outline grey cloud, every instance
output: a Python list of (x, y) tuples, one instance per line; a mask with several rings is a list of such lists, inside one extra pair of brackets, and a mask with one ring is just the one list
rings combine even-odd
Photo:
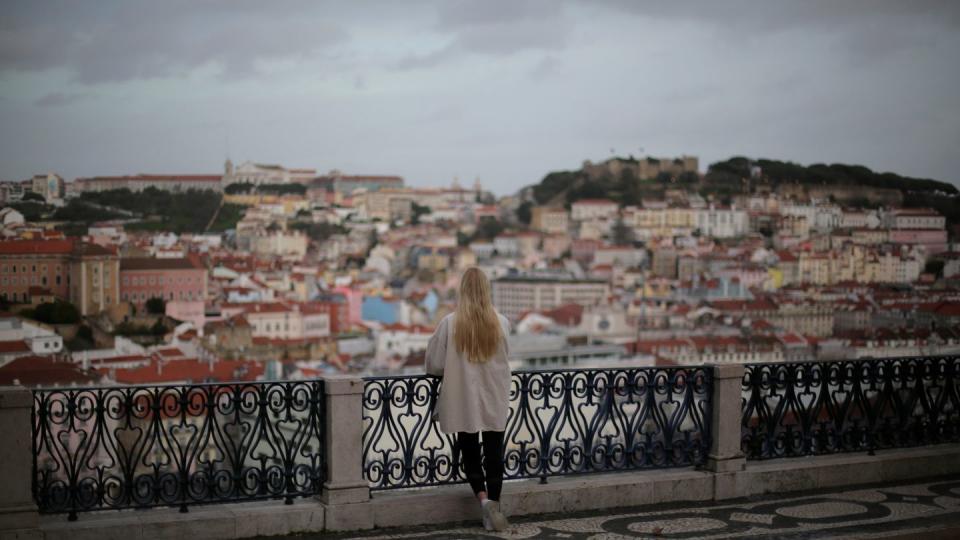
[[(115, 3), (101, 2), (85, 5), (83, 10), (69, 9), (70, 4), (53, 7), (40, 2), (21, 2), (13, 5), (11, 17), (0, 28), (0, 70), (42, 70), (57, 67), (72, 69), (78, 81), (89, 84), (185, 75), (192, 69), (210, 64), (220, 65), (227, 76), (242, 76), (255, 72), (257, 62), (282, 59), (310, 57), (347, 39), (346, 31), (326, 18), (317, 4), (286, 4), (292, 7), (285, 11), (266, 11), (265, 3), (239, 2), (225, 4), (146, 1)], [(63, 15), (72, 12), (78, 16), (74, 19)]]
[(528, 20), (554, 19), (562, 13), (562, 4), (552, 0), (528, 0), (524, 1), (504, 0), (473, 1), (468, 0), (445, 2), (441, 4), (438, 20), (439, 26), (443, 28), (465, 26), (500, 24)]
[(55, 107), (67, 105), (88, 97), (87, 94), (81, 93), (73, 93), (53, 92), (43, 96), (35, 101), (33, 104), (39, 107)]
[(400, 69), (412, 69), (431, 68), (467, 55), (502, 57), (530, 51), (560, 51), (567, 46), (567, 37), (573, 28), (573, 23), (566, 19), (559, 3), (555, 2), (476, 2), (444, 3), (435, 31), (452, 36), (448, 44), (427, 53), (408, 55), (394, 65)]
[(531, 71), (530, 76), (535, 80), (541, 80), (545, 79), (554, 73), (557, 69), (560, 63), (556, 56), (551, 55), (547, 55), (540, 59)]
[(913, 48), (928, 48), (934, 45), (929, 31), (936, 28), (956, 30), (960, 27), (960, 3), (947, 0), (809, 0), (797, 2), (775, 2), (759, 0), (730, 0), (726, 1), (696, 0), (680, 2), (637, 2), (630, 0), (614, 0), (599, 5), (636, 16), (671, 21), (681, 21), (703, 24), (712, 29), (715, 37), (734, 42), (791, 31), (803, 32), (812, 40), (834, 37), (843, 52), (850, 54), (854, 61), (870, 61)]

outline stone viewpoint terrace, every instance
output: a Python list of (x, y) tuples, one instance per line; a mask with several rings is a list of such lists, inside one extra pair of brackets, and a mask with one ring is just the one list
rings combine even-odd
[[(882, 533), (903, 517), (903, 530), (945, 531), (957, 525), (960, 490), (960, 357), (937, 356), (840, 361), (734, 365), (517, 371), (513, 376), (504, 457), (506, 476), (503, 505), (517, 527), (505, 537), (552, 537), (554, 532), (584, 539), (594, 534), (676, 537), (811, 534), (829, 525), (839, 534)], [(0, 475), (7, 484), (0, 494), (0, 538), (231, 538), (405, 527), (414, 528), (362, 534), (374, 537), (465, 537), (482, 532), (477, 528), (425, 528), (421, 526), (479, 520), (478, 508), (465, 485), (455, 441), (439, 431), (429, 415), (441, 385), (438, 378), (414, 375), (385, 377), (326, 376), (310, 381), (248, 382), (183, 385), (29, 389), (5, 386), (0, 392), (0, 424), (6, 440), (0, 448)], [(531, 516), (564, 513), (535, 520)]]

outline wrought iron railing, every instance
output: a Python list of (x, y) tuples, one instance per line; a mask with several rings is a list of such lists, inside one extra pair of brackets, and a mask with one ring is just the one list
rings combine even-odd
[[(517, 372), (512, 376), (509, 413), (504, 440), (505, 479), (512, 479), (620, 470), (701, 465), (710, 447), (711, 369), (702, 367), (579, 369)], [(465, 482), (454, 435), (443, 434), (430, 416), (442, 387), (440, 378), (422, 375), (366, 378), (363, 399), (363, 472), (372, 489), (389, 489)]]
[(302, 381), (119, 387), (46, 389), (34, 390), (34, 496), (41, 513), (69, 512), (74, 520), (78, 511), (177, 505), (183, 511), (193, 504), (275, 498), (291, 499), (319, 493), (326, 477), (324, 455), (324, 385), (322, 381)]
[(960, 356), (872, 359), (820, 362), (746, 365), (743, 382), (741, 447), (748, 459), (764, 459), (862, 451), (960, 441)]

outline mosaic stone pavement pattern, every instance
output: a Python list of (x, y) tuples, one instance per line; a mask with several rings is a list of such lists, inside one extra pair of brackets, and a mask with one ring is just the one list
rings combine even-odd
[(771, 538), (931, 538), (960, 538), (960, 476), (944, 479), (780, 496), (772, 496), (719, 503), (650, 506), (599, 512), (519, 517), (512, 520), (512, 528), (500, 533), (489, 533), (470, 523), (441, 527), (382, 529), (351, 534), (323, 535), (316, 538), (377, 540), (400, 539), (568, 539), (615, 540), (631, 538), (690, 539)]

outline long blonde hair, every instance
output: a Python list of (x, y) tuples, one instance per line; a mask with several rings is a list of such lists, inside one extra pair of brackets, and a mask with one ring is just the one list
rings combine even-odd
[(454, 341), (457, 352), (466, 356), (469, 362), (480, 363), (485, 362), (496, 353), (503, 337), (499, 320), (492, 303), (490, 283), (485, 274), (478, 268), (472, 267), (466, 270), (461, 278), (458, 303), (455, 314), (454, 333)]

